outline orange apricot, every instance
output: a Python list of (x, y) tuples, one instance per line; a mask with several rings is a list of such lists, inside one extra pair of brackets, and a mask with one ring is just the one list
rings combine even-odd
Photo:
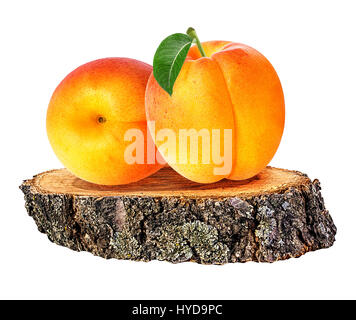
[(139, 129), (143, 134), (145, 147), (151, 138), (147, 131), (147, 127), (144, 104), (145, 87), (152, 69), (150, 65), (133, 59), (123, 58), (107, 58), (90, 62), (81, 66), (66, 76), (53, 93), (47, 112), (47, 132), (50, 143), (56, 155), (66, 168), (79, 178), (96, 184), (111, 185), (124, 184), (134, 182), (146, 177), (160, 169), (161, 165), (155, 164), (138, 163), (130, 164), (125, 160), (125, 149), (133, 142), (125, 141), (125, 133), (130, 129)]
[[(210, 154), (212, 160), (212, 152), (211, 148), (204, 151), (201, 146), (195, 151), (189, 148), (189, 142), (187, 150), (179, 146), (179, 138), (175, 142), (176, 153), (161, 153), (169, 165), (182, 175), (191, 180), (202, 183), (209, 183), (218, 181), (224, 178), (235, 180), (241, 180), (251, 178), (267, 166), (277, 150), (283, 133), (285, 113), (283, 90), (277, 74), (270, 62), (258, 51), (246, 45), (224, 41), (210, 41), (202, 44), (207, 57), (202, 57), (197, 47), (192, 47), (173, 87), (173, 92), (171, 96), (160, 87), (152, 73), (148, 81), (145, 101), (147, 118), (152, 136), (156, 132), (166, 128), (171, 129), (177, 137), (182, 129), (194, 129), (198, 132), (203, 129), (212, 132), (215, 128), (220, 130), (220, 146), (223, 145), (223, 129), (231, 130), (232, 134), (231, 169), (223, 174), (216, 174), (216, 164), (212, 161), (208, 162), (203, 160), (205, 152)], [(192, 154), (199, 157), (198, 162), (189, 161)], [(182, 151), (184, 157), (188, 156), (188, 162), (181, 162)], [(155, 141), (158, 148), (167, 141)], [(150, 124), (151, 122), (155, 124), (154, 131)]]

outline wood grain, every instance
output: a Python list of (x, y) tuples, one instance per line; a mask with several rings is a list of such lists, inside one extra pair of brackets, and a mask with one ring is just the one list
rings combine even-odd
[(164, 196), (178, 196), (200, 198), (198, 197), (215, 198), (233, 196), (245, 197), (283, 191), (291, 187), (299, 186), (308, 182), (309, 180), (305, 175), (300, 172), (268, 167), (255, 177), (248, 180), (240, 181), (234, 181), (225, 179), (216, 183), (210, 184), (199, 184), (191, 181), (181, 176), (169, 167), (165, 167), (153, 175), (138, 182), (130, 184), (117, 186), (106, 186), (93, 184), (77, 178), (66, 169), (53, 170), (39, 174), (25, 183), (32, 185), (39, 193), (71, 194), (76, 195), (115, 196), (149, 196), (153, 197)]

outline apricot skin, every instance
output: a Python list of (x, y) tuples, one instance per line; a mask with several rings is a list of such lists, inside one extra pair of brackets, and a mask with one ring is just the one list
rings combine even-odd
[(93, 61), (83, 65), (71, 72), (59, 85), (54, 92), (50, 101), (47, 113), (47, 132), (50, 143), (56, 155), (66, 168), (79, 178), (96, 184), (109, 185), (125, 184), (137, 181), (146, 177), (159, 170), (161, 166), (157, 164), (127, 164), (124, 158), (125, 148), (132, 142), (124, 141), (124, 134), (129, 128), (140, 129), (144, 135), (146, 144), (147, 140), (147, 125), (144, 104), (145, 89), (152, 67), (142, 62), (133, 59), (123, 58), (106, 58)]
[[(277, 74), (270, 62), (258, 51), (246, 45), (224, 41), (210, 41), (202, 44), (207, 57), (201, 57), (198, 49), (195, 45), (190, 50), (180, 73), (174, 85), (172, 97), (158, 85), (152, 73), (147, 84), (145, 101), (147, 120), (155, 122), (155, 128), (156, 132), (164, 127), (173, 130), (178, 137), (179, 129), (202, 128), (211, 129), (233, 129), (233, 139), (232, 143), (233, 151), (231, 173), (226, 175), (214, 175), (213, 170), (214, 164), (204, 164), (199, 157), (199, 164), (179, 164), (178, 155), (174, 160), (167, 155), (162, 155), (165, 159), (177, 172), (195, 182), (206, 183), (216, 182), (224, 178), (235, 180), (241, 180), (253, 177), (266, 167), (273, 157), (278, 148), (283, 133), (285, 113), (283, 90)], [(161, 143), (155, 142), (158, 147)], [(179, 142), (177, 140), (177, 152)]]

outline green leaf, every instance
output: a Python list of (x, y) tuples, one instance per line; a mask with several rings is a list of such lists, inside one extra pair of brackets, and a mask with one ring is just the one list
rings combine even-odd
[(156, 80), (161, 87), (171, 96), (173, 92), (173, 87), (176, 80), (183, 65), (189, 50), (193, 42), (193, 38), (185, 34), (179, 33), (171, 35), (164, 39), (159, 46), (155, 54), (153, 62), (153, 73)]

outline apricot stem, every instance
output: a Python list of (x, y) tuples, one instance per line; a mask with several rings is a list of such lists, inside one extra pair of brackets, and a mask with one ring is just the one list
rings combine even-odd
[(191, 27), (190, 26), (186, 32), (187, 34), (188, 35), (195, 40), (196, 43), (202, 57), (206, 57), (206, 55), (200, 41), (194, 28)]
[(102, 123), (106, 122), (106, 118), (101, 116), (98, 117), (98, 122), (101, 123)]

